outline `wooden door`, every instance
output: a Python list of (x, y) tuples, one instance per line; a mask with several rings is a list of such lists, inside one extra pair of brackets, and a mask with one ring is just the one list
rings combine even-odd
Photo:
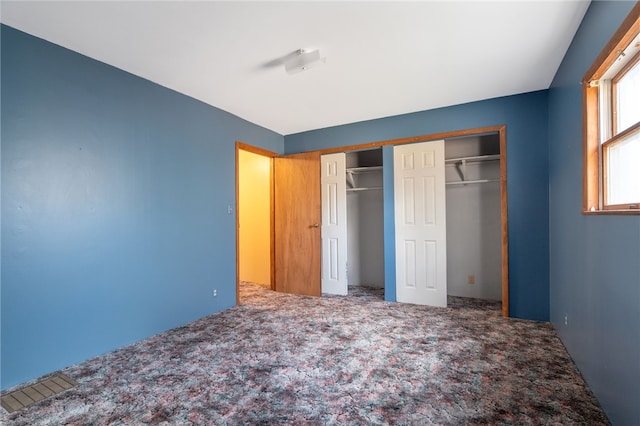
[(288, 293), (317, 296), (321, 296), (321, 233), (320, 154), (316, 152), (276, 157), (274, 161), (274, 220), (275, 290)]
[(394, 147), (394, 177), (396, 248), (396, 294), (398, 302), (421, 304), (443, 307), (447, 307), (446, 244), (446, 211), (444, 141), (436, 141), (403, 145)]

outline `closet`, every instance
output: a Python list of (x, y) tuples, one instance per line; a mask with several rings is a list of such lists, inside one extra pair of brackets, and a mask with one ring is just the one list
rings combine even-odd
[[(446, 306), (446, 295), (497, 301), (502, 299), (502, 264), (500, 156), (500, 135), (496, 134), (460, 137), (439, 142), (437, 161), (444, 170), (444, 178), (439, 177), (446, 212), (437, 213), (446, 219), (445, 236), (446, 246), (446, 289), (443, 299), (438, 301), (437, 306)], [(382, 148), (322, 155), (323, 183), (322, 251), (323, 255), (322, 293), (346, 294), (349, 286), (385, 288), (383, 171)], [(430, 263), (436, 258), (401, 254), (396, 251), (396, 272), (402, 266), (415, 271), (410, 280), (421, 279), (439, 269)], [(408, 154), (400, 154), (400, 147), (394, 147), (394, 174), (397, 181), (401, 163), (396, 164), (399, 155), (426, 158), (420, 149), (433, 150), (438, 142), (428, 142), (421, 148), (416, 144), (403, 145), (409, 148)], [(398, 215), (398, 188), (394, 188), (396, 238), (399, 234)], [(409, 248), (417, 241), (411, 233), (402, 247)], [(428, 240), (426, 256), (435, 253), (434, 241)], [(407, 202), (406, 206), (432, 202), (412, 198)], [(404, 278), (396, 276), (396, 297), (400, 283)], [(420, 177), (420, 182), (430, 182), (429, 178)], [(412, 264), (417, 262), (424, 264), (413, 269)], [(427, 277), (427, 289), (432, 281)], [(411, 298), (411, 303), (423, 303)], [(401, 246), (395, 241), (396, 250)], [(405, 287), (412, 286), (407, 280)], [(340, 228), (341, 222), (347, 226)]]
[(502, 297), (501, 266), (501, 215), (500, 168), (500, 142), (497, 134), (445, 140), (446, 213), (447, 229), (447, 295), (499, 301)]
[(384, 246), (383, 233), (384, 219), (383, 215), (382, 164), (382, 150), (378, 149), (352, 152), (346, 152), (347, 210), (347, 278), (349, 286), (362, 286), (380, 288), (384, 288)]

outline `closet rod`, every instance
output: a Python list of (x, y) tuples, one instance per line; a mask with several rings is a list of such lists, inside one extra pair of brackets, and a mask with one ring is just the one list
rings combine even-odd
[(445, 163), (449, 164), (454, 163), (462, 162), (463, 161), (468, 162), (472, 162), (491, 161), (500, 159), (500, 154), (489, 154), (491, 155), (486, 155), (472, 156), (455, 158), (445, 159)]
[(361, 191), (370, 190), (380, 190), (384, 188), (380, 187), (357, 187), (355, 188), (347, 188), (346, 191), (349, 192)]
[(460, 181), (456, 181), (446, 182), (446, 185), (457, 185), (474, 184), (487, 183), (494, 182), (498, 182), (501, 180), (497, 179), (483, 179), (481, 180), (476, 180)]

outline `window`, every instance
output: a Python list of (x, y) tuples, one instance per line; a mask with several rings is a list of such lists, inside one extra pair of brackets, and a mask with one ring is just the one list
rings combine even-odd
[(584, 175), (583, 212), (588, 213), (609, 213), (640, 214), (640, 3), (637, 4), (586, 74), (584, 80)]

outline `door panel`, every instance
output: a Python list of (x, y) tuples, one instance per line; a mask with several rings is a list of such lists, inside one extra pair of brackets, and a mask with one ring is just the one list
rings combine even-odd
[(321, 220), (320, 171), (320, 154), (315, 152), (278, 157), (274, 158), (274, 247), (275, 255), (274, 266), (275, 290), (288, 293), (317, 296), (321, 294), (320, 273)]
[(322, 281), (321, 285), (323, 293), (347, 295), (348, 291), (347, 270), (347, 235), (346, 182), (346, 155), (342, 153), (321, 155), (322, 233)]
[(444, 141), (431, 142), (394, 146), (394, 173), (396, 233), (396, 297), (399, 302), (422, 304), (447, 307), (446, 267), (446, 203), (444, 166)]

